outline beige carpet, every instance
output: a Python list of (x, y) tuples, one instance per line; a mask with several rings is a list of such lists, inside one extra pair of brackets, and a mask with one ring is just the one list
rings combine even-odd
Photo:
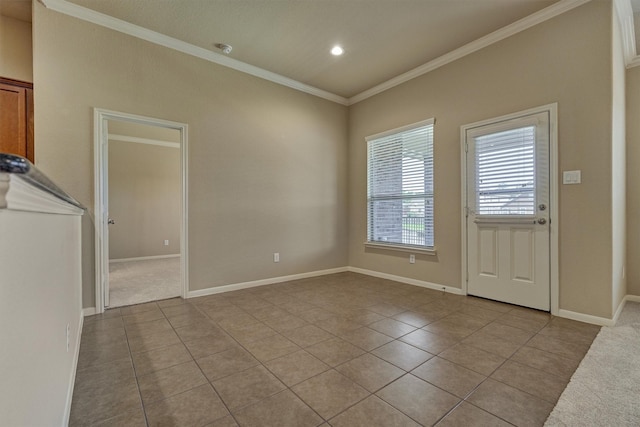
[(627, 302), (616, 327), (603, 327), (594, 341), (590, 349), (575, 372), (557, 404), (547, 420), (545, 426), (640, 426), (640, 303)]
[(120, 262), (111, 262), (109, 268), (110, 308), (117, 307), (181, 296), (180, 265), (180, 257)]

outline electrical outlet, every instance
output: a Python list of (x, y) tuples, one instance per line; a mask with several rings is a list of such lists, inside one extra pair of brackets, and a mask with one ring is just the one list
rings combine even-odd
[(70, 326), (69, 322), (66, 326), (66, 351), (69, 352), (70, 346)]
[(409, 260), (410, 264), (414, 264), (415, 262), (415, 256), (414, 254), (410, 254), (409, 256)]
[(273, 257), (274, 263), (278, 263), (280, 261), (280, 257), (279, 252), (278, 254), (277, 252), (273, 254)]
[(164, 240), (163, 244), (165, 245), (163, 246), (168, 246), (169, 244), (169, 240)]

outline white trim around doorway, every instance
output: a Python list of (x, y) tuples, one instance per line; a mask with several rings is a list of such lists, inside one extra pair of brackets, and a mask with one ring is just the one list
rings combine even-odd
[(108, 155), (108, 138), (105, 124), (106, 120), (122, 121), (147, 125), (163, 127), (180, 131), (181, 175), (182, 185), (180, 239), (182, 298), (187, 298), (189, 286), (188, 265), (188, 129), (188, 124), (114, 111), (98, 108), (94, 108), (94, 204), (95, 228), (95, 314), (104, 313), (105, 305), (103, 278), (105, 273), (105, 257), (109, 257), (104, 248), (103, 237), (107, 223), (107, 216), (104, 199), (107, 189)]

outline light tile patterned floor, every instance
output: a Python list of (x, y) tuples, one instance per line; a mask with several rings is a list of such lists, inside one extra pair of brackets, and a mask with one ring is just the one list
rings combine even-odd
[(187, 300), (173, 299), (110, 310), (85, 320), (71, 414), (71, 425), (130, 426), (350, 426), (541, 426), (598, 332), (598, 327), (551, 316), (542, 312), (472, 297), (459, 296), (352, 273), (332, 275), (266, 286)]

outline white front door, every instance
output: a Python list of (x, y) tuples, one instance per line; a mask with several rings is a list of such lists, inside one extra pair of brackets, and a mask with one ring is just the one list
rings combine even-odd
[(467, 241), (467, 294), (548, 311), (550, 310), (550, 202), (549, 165), (550, 119), (548, 110), (538, 113), (466, 127), (464, 131), (466, 158), (466, 204), (465, 208)]

